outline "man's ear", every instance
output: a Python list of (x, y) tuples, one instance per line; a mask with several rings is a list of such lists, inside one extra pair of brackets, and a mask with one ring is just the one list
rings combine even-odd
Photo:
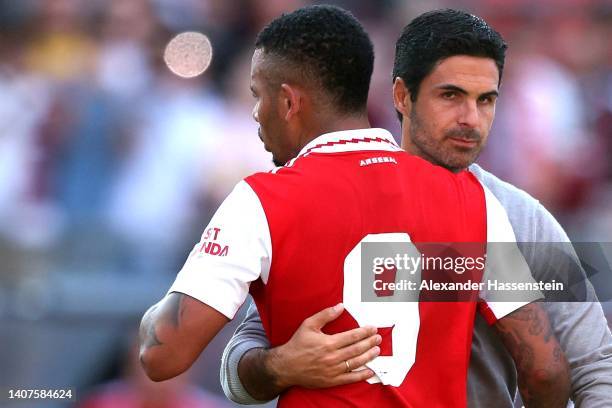
[(279, 95), (279, 107), (281, 116), (287, 121), (291, 119), (299, 112), (302, 107), (302, 100), (303, 96), (298, 88), (285, 83), (282, 83)]
[(410, 97), (410, 92), (406, 86), (404, 82), (400, 77), (396, 77), (393, 84), (393, 98), (395, 109), (401, 114), (405, 117), (409, 117), (412, 107), (412, 101)]

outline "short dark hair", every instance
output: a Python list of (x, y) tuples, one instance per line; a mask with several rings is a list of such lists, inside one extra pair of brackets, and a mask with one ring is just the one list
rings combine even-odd
[(398, 77), (402, 79), (410, 92), (412, 102), (416, 101), (420, 85), (424, 78), (432, 72), (436, 64), (446, 58), (457, 55), (464, 55), (490, 58), (494, 60), (499, 72), (499, 81), (501, 81), (507, 46), (500, 34), (492, 28), (481, 18), (463, 11), (450, 9), (443, 9), (424, 13), (413, 20), (405, 27), (396, 43), (396, 48), (393, 72), (393, 80)]
[(283, 68), (295, 69), (294, 74), (313, 80), (330, 96), (334, 107), (341, 113), (353, 113), (365, 110), (373, 67), (374, 53), (370, 38), (359, 22), (350, 12), (334, 6), (324, 5), (317, 5), (298, 9), (274, 20), (258, 34), (255, 45), (266, 53), (279, 57), (283, 63)]

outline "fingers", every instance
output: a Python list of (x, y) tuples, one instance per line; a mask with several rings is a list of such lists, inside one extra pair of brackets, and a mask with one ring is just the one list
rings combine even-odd
[[(354, 359), (359, 356), (376, 347), (380, 351), (377, 346), (381, 343), (381, 335), (375, 335), (343, 348), (338, 351), (338, 358), (341, 360), (350, 360)], [(353, 369), (358, 367), (361, 365), (352, 365)]]
[(317, 313), (304, 320), (303, 325), (309, 327), (313, 329), (319, 330), (328, 323), (334, 320), (339, 317), (344, 310), (344, 307), (342, 303), (335, 305), (335, 306), (324, 309)]
[(334, 344), (338, 348), (345, 347), (361, 341), (377, 333), (377, 329), (373, 327), (366, 326), (335, 334), (330, 336)]
[(364, 366), (367, 363), (371, 361), (375, 358), (380, 354), (380, 347), (376, 346), (372, 348), (368, 348), (365, 352), (350, 358), (342, 359), (337, 365), (337, 372), (342, 373), (347, 371), (346, 361), (348, 361), (350, 369), (354, 370)]
[(362, 370), (354, 371), (336, 376), (331, 382), (330, 386), (334, 386), (348, 384), (366, 380), (372, 377), (375, 373), (371, 370), (366, 368)]

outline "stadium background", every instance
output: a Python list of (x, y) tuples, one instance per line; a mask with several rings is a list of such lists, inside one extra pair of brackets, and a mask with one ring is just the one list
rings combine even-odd
[[(132, 347), (140, 315), (164, 293), (216, 207), (237, 181), (254, 171), (272, 168), (269, 155), (262, 149), (251, 114), (253, 103), (248, 87), (250, 58), (256, 33), (276, 15), (312, 2), (297, 0), (20, 0), (0, 0), (0, 387), (40, 388), (75, 387), (80, 401), (110, 381), (158, 397), (137, 373)], [(375, 43), (376, 61), (369, 106), (372, 125), (387, 128), (399, 136), (399, 127), (392, 108), (390, 76), (394, 44), (403, 25), (425, 10), (448, 6), (467, 9), (483, 17), (504, 35), (510, 45), (496, 118), (489, 144), (478, 163), (540, 199), (576, 241), (612, 242), (612, 47), (612, 8), (609, 2), (593, 0), (346, 1), (330, 1), (349, 9), (363, 22)], [(213, 59), (209, 69), (196, 79), (182, 79), (171, 73), (162, 59), (164, 47), (175, 34), (189, 30), (204, 32), (213, 44)], [(220, 392), (218, 369), (220, 352), (237, 324), (230, 324), (183, 380), (166, 387), (180, 391), (183, 383), (194, 383), (212, 399)], [(222, 400), (211, 400), (210, 406), (232, 406)]]

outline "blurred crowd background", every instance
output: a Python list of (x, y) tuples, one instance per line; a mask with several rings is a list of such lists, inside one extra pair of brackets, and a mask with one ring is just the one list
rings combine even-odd
[[(145, 380), (136, 366), (134, 343), (139, 318), (147, 307), (163, 295), (217, 206), (239, 180), (252, 172), (271, 169), (271, 158), (263, 149), (251, 113), (253, 102), (249, 89), (249, 69), (255, 35), (265, 24), (280, 14), (314, 2), (295, 0), (0, 0), (0, 326), (0, 387), (76, 387), (80, 407), (157, 406), (224, 406), (218, 379), (219, 354), (236, 324), (228, 326), (189, 374), (169, 384), (155, 385)], [(612, 242), (612, 4), (603, 0), (451, 0), (327, 1), (349, 9), (363, 22), (375, 45), (376, 61), (369, 105), (371, 124), (400, 134), (391, 99), (391, 74), (395, 41), (404, 25), (421, 12), (442, 7), (462, 8), (479, 15), (504, 35), (509, 47), (497, 113), (489, 144), (479, 161), (483, 167), (534, 195), (556, 216), (574, 241)], [(164, 47), (173, 36), (186, 30), (206, 33), (213, 46), (213, 62), (203, 75), (188, 80), (172, 74), (162, 59)]]

